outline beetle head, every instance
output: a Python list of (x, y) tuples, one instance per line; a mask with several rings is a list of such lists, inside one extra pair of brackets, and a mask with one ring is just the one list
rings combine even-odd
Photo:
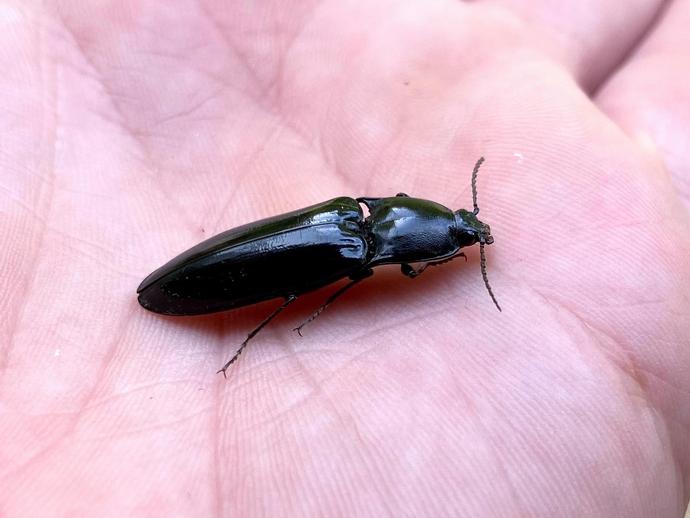
[(462, 209), (455, 212), (455, 237), (460, 247), (468, 246), (476, 243), (485, 244), (492, 244), (494, 240), (491, 234), (489, 225), (485, 224), (478, 219), (475, 213)]

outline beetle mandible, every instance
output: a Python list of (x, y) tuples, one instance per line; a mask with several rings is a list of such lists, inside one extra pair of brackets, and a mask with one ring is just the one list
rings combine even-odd
[[(460, 248), (480, 243), (480, 268), (485, 285), (496, 307), (501, 310), (488, 282), (484, 246), (494, 243), (489, 227), (478, 219), (476, 177), (484, 158), (477, 161), (472, 173), (473, 212), (462, 209), (455, 212), (435, 202), (411, 197), (403, 193), (383, 198), (359, 198), (339, 197), (319, 204), (238, 227), (219, 234), (191, 248), (148, 275), (137, 288), (139, 303), (148, 310), (167, 315), (197, 315), (227, 310), (281, 297), (284, 302), (250, 332), (231, 359), (218, 372), (224, 374), (256, 334), (299, 296), (345, 278), (351, 280), (332, 294), (308, 319), (295, 329), (298, 333), (338, 297), (373, 273), (372, 267), (388, 264), (400, 264), (402, 273), (411, 278), (417, 277), (429, 266), (439, 265), (457, 257), (466, 257)], [(361, 203), (369, 209), (369, 215), (364, 217)]]

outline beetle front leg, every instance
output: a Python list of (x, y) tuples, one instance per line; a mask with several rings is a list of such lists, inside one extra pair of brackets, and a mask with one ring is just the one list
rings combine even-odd
[(435, 266), (446, 263), (458, 257), (463, 257), (467, 262), (467, 258), (464, 253), (461, 252), (451, 257), (440, 261), (424, 263), (419, 269), (415, 269), (414, 267), (407, 263), (401, 263), (401, 270), (402, 274), (411, 278), (415, 278), (421, 274), (429, 266)]
[(354, 278), (347, 284), (342, 287), (330, 296), (310, 317), (297, 327), (292, 330), (295, 331), (302, 337), (301, 329), (307, 324), (311, 322), (319, 316), (332, 302), (355, 285), (373, 274), (373, 270), (366, 270), (356, 277)]
[(229, 361), (225, 363), (223, 367), (216, 372), (218, 373), (222, 372), (225, 378), (227, 379), (226, 372), (230, 365), (236, 361), (248, 343), (257, 333), (290, 304), (296, 300), (298, 296), (292, 295), (286, 298), (285, 302), (261, 322), (255, 329), (251, 331), (243, 342), (240, 347)]
[(401, 266), (401, 270), (402, 274), (411, 278), (415, 278), (423, 272), (426, 267), (424, 264), (418, 271), (414, 267), (407, 263), (403, 263)]

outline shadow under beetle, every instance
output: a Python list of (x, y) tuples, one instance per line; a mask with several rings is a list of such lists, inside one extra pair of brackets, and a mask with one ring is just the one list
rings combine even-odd
[[(472, 175), (473, 212), (462, 209), (455, 212), (435, 202), (411, 197), (403, 193), (385, 198), (358, 198), (340, 197), (319, 204), (238, 227), (219, 234), (189, 249), (146, 277), (137, 289), (139, 303), (149, 311), (169, 315), (196, 315), (228, 310), (275, 298), (284, 298), (284, 303), (266, 317), (247, 337), (233, 356), (218, 372), (224, 374), (254, 336), (300, 295), (347, 277), (350, 281), (330, 296), (296, 331), (314, 319), (339, 296), (373, 273), (372, 268), (383, 264), (400, 264), (402, 273), (411, 278), (418, 276), (429, 266), (439, 265), (457, 257), (465, 257), (460, 248), (479, 243), (481, 272), (487, 289), (496, 307), (501, 311), (487, 279), (484, 246), (494, 242), (489, 227), (478, 219), (476, 179), (479, 168), (484, 159), (480, 157), (475, 166)], [(365, 218), (360, 203), (368, 207), (369, 215)]]

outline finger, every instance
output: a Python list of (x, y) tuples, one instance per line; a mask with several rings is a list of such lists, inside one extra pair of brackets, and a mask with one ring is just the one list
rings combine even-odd
[(643, 37), (665, 3), (663, 0), (632, 0), (625, 3), (625, 8), (621, 8), (621, 3), (615, 0), (586, 0), (574, 2), (555, 2), (551, 0), (479, 0), (478, 5), (504, 7), (530, 26), (538, 30), (537, 38), (544, 44), (541, 48), (564, 63), (588, 91), (594, 89)]
[(690, 0), (681, 0), (673, 3), (649, 39), (632, 58), (607, 84), (597, 96), (596, 100), (599, 106), (640, 144), (642, 148), (659, 154), (670, 172), (677, 191), (686, 208), (690, 209), (690, 164), (687, 160), (688, 143), (690, 138), (690, 33), (687, 29), (690, 24)]
[[(684, 0), (673, 3), (651, 36), (624, 67), (615, 75), (596, 97), (596, 101), (602, 109), (638, 142), (640, 148), (647, 150), (653, 157), (660, 156), (670, 173), (683, 203), (690, 209), (690, 167), (687, 163), (687, 144), (690, 139), (690, 71), (686, 65), (690, 60), (690, 35), (687, 30), (690, 19), (690, 1)], [(682, 342), (665, 342), (663, 357), (675, 359), (671, 362), (663, 362), (663, 383), (649, 383), (648, 392), (655, 395), (656, 404), (668, 418), (671, 435), (679, 438), (678, 458), (686, 470), (690, 464), (690, 451), (684, 438), (690, 425), (690, 415), (680, 409), (687, 408), (687, 395), (690, 391), (686, 369), (690, 362), (690, 354)], [(684, 287), (688, 285), (687, 261), (676, 266), (677, 286)], [(689, 322), (688, 310), (671, 312), (673, 325), (681, 326)], [(680, 238), (675, 241), (682, 257), (687, 256), (687, 247)], [(665, 249), (665, 257), (672, 257), (678, 250)], [(664, 200), (673, 211), (673, 199)], [(649, 365), (654, 365), (658, 360), (652, 359)], [(674, 303), (669, 299), (669, 308)]]

